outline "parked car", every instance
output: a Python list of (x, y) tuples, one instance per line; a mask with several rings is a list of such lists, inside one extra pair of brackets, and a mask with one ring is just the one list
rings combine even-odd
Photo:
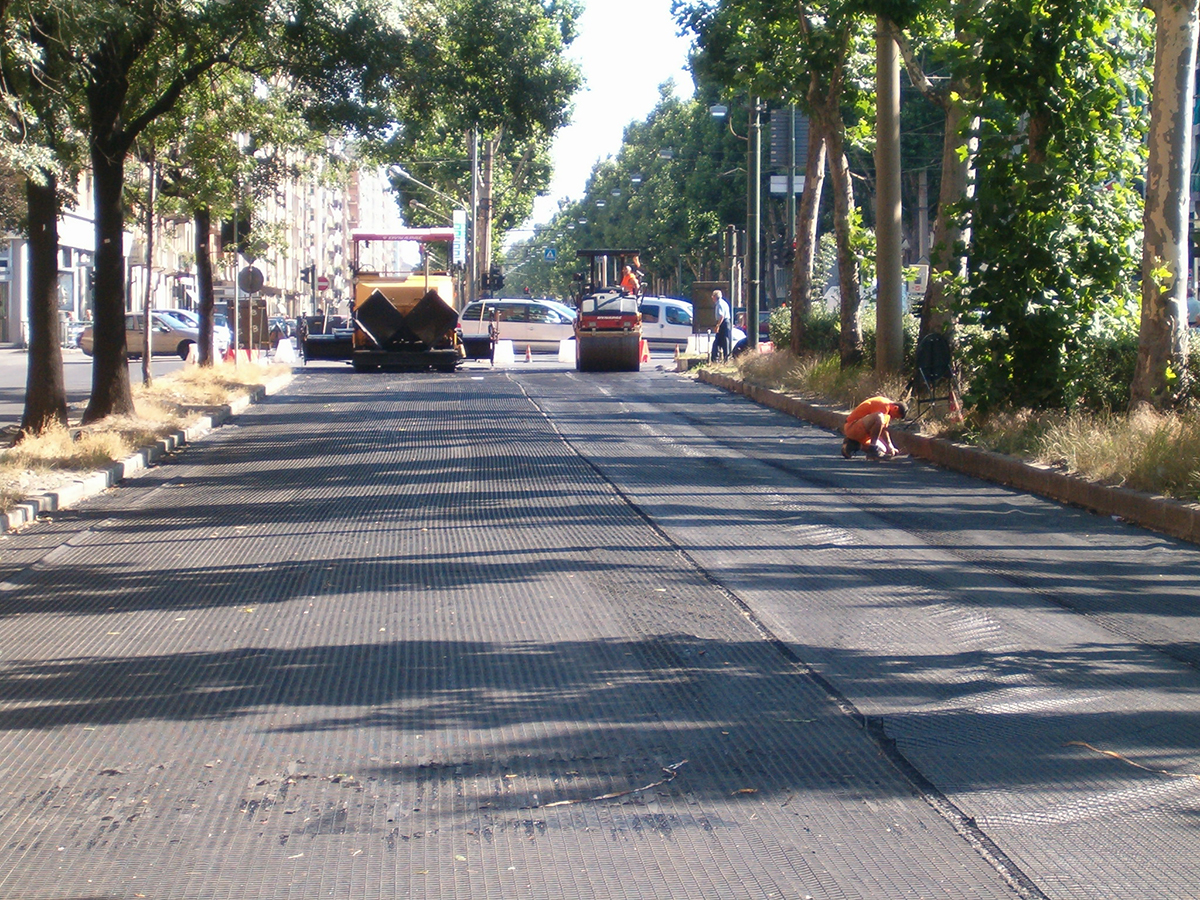
[(522, 353), (527, 346), (532, 350), (557, 352), (561, 341), (573, 338), (574, 310), (556, 301), (529, 299), (501, 299), (471, 302), (462, 312), (459, 325), (463, 339), (486, 338), (493, 311), (499, 310), (499, 340), (512, 340), (516, 350)]
[[(230, 329), (224, 323), (224, 317), (214, 313), (213, 335), (214, 343), (214, 352), (217, 357), (223, 357), (232, 343), (232, 335)], [(200, 316), (196, 310), (171, 309), (169, 310), (155, 310), (154, 312), (173, 317), (183, 322), (186, 326), (199, 332)]]
[(81, 335), (86, 328), (90, 327), (91, 322), (72, 322), (66, 323), (66, 346), (73, 348), (79, 348)]
[[(152, 311), (151, 340), (151, 355), (168, 355), (175, 354), (186, 360), (193, 345), (197, 343), (199, 337), (198, 330), (187, 325), (179, 318)], [(143, 313), (129, 313), (125, 317), (127, 355), (131, 357), (140, 357), (144, 346)], [(86, 355), (91, 356), (94, 351), (94, 335), (92, 326), (88, 326), (80, 335), (80, 347)]]
[(689, 338), (693, 333), (693, 308), (690, 303), (672, 298), (652, 297), (643, 297), (639, 307), (642, 314), (642, 332), (644, 338), (652, 349), (684, 349)]
[[(771, 340), (770, 336), (769, 323), (771, 310), (759, 308), (759, 343), (765, 343)], [(745, 328), (746, 311), (744, 307), (738, 307), (735, 313), (735, 322), (737, 326), (743, 329)]]

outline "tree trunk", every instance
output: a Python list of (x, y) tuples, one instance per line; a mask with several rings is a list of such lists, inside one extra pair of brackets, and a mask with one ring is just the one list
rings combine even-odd
[(848, 160), (844, 152), (843, 128), (838, 107), (834, 107), (824, 119), (832, 124), (826, 135), (834, 205), (834, 228), (837, 251), (839, 277), (840, 309), (839, 352), (842, 368), (860, 363), (863, 353), (863, 342), (859, 313), (861, 299), (858, 267), (852, 243), (854, 200), (853, 187)]
[(211, 222), (211, 211), (207, 206), (194, 211), (195, 253), (200, 320), (198, 358), (201, 367), (210, 367), (214, 364), (213, 353), (214, 311), (215, 307), (213, 274), (210, 250)]
[(45, 171), (46, 184), (38, 185), (31, 177), (25, 181), (28, 215), (30, 272), (28, 305), (30, 329), (25, 407), (20, 428), (22, 435), (36, 435), (55, 425), (68, 426), (68, 416), (59, 328), (57, 296), (58, 266), (58, 215), (57, 182), (53, 172)]
[(110, 415), (132, 415), (134, 411), (128, 368), (125, 323), (125, 279), (124, 275), (122, 194), (124, 186), (124, 153), (111, 153), (97, 141), (93, 141), (91, 156), (94, 183), (96, 243), (94, 297), (94, 345), (92, 393), (83, 417), (84, 423), (94, 422)]
[(930, 333), (940, 333), (952, 338), (954, 322), (950, 290), (953, 281), (964, 274), (964, 261), (958, 250), (965, 230), (958, 206), (967, 196), (972, 161), (971, 154), (962, 152), (964, 144), (970, 146), (971, 140), (964, 132), (968, 120), (974, 117), (973, 104), (969, 106), (961, 89), (951, 90), (946, 106), (946, 112), (938, 209), (935, 217), (931, 252), (929, 281), (922, 309), (919, 339)]
[(902, 253), (903, 234), (901, 188), (900, 91), (900, 63), (898, 46), (892, 37), (887, 18), (876, 16), (876, 136), (875, 157), (876, 187), (875, 202), (876, 268), (876, 371), (882, 375), (899, 374), (904, 364), (903, 298), (904, 288)]
[(805, 333), (807, 318), (811, 312), (811, 293), (814, 261), (818, 242), (818, 218), (826, 164), (826, 147), (824, 134), (814, 121), (810, 121), (805, 170), (805, 184), (798, 216), (796, 232), (797, 242), (792, 274), (791, 347), (792, 353), (799, 356), (806, 341)]
[(495, 156), (499, 142), (498, 138), (490, 138), (484, 141), (484, 155), (482, 181), (482, 233), (481, 238), (482, 268), (485, 273), (490, 273), (492, 261), (493, 219), (494, 212), (493, 201)]
[[(1190, 194), (1187, 182), (1192, 151), (1192, 123), (1200, 0), (1158, 0), (1154, 5), (1156, 17), (1156, 39), (1153, 95), (1149, 136), (1142, 264), (1142, 305), (1138, 355), (1131, 391), (1131, 406), (1166, 406), (1188, 389), (1187, 378), (1188, 341), (1186, 308), (1188, 203)], [(1168, 376), (1172, 372), (1179, 376), (1173, 386)]]

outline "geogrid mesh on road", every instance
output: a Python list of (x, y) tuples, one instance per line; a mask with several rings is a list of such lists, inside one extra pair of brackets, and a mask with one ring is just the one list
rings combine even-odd
[(1196, 548), (1115, 522), (903, 459), (884, 463), (840, 458), (838, 436), (717, 391), (662, 377), (634, 382), (606, 401), (603, 417), (554, 380), (521, 379), (563, 434), (679, 547), (745, 604), (769, 631), (854, 705), (926, 780), (1049, 897), (1191, 898), (1200, 880), (1195, 816), (1200, 804), (1200, 772), (1194, 754), (1200, 738), (1200, 619), (1200, 556)]
[[(1015, 896), (1008, 883), (917, 795), (853, 718), (769, 642), (724, 592), (568, 445), (514, 379), (501, 375), (357, 375), (313, 370), (286, 391), (145, 476), (3, 542), (0, 589), (0, 745), (8, 788), (1, 802), (0, 897), (465, 897), (630, 898), (655, 897), (971, 898)], [(578, 414), (615, 415), (603, 378), (587, 384), (559, 374), (579, 401)], [(623, 445), (622, 423), (596, 420), (589, 442), (600, 453)]]

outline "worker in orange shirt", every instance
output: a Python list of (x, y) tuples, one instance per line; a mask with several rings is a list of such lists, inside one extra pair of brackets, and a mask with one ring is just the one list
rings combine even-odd
[(888, 428), (892, 421), (904, 419), (907, 413), (907, 405), (882, 396), (875, 396), (863, 401), (848, 415), (843, 427), (844, 437), (841, 451), (844, 458), (850, 458), (861, 448), (867, 457), (880, 458), (895, 456), (898, 452), (891, 441)]
[(641, 286), (637, 276), (630, 265), (625, 265), (623, 269), (620, 285), (623, 291), (634, 296), (640, 296)]

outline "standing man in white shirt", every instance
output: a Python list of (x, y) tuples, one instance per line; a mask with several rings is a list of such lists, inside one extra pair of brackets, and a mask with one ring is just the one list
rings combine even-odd
[(712, 295), (716, 317), (716, 337), (711, 350), (710, 359), (715, 362), (720, 355), (723, 361), (727, 361), (731, 354), (731, 339), (730, 308), (723, 296), (722, 290), (713, 290)]

